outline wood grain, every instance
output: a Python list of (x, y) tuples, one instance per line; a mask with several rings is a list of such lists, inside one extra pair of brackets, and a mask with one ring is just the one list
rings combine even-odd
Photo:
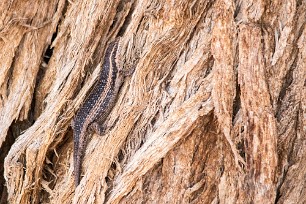
[[(306, 14), (306, 2), (296, 0), (267, 2), (262, 0), (242, 1), (205, 0), (161, 1), (47, 1), (0, 1), (0, 165), (0, 170), (1, 200), (13, 203), (306, 203), (304, 176), (306, 171), (305, 120)], [(101, 59), (108, 41), (118, 36), (122, 36), (121, 63), (125, 69), (137, 64), (134, 75), (127, 79), (120, 90), (116, 104), (105, 122), (108, 128), (104, 137), (93, 136), (89, 141), (84, 159), (83, 180), (74, 191), (73, 172), (73, 142), (70, 121), (98, 76)], [(46, 55), (50, 55), (50, 60), (46, 60)]]

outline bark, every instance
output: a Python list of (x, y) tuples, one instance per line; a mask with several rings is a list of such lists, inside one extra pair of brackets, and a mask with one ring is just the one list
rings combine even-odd
[[(0, 131), (0, 190), (1, 202), (18, 203), (306, 203), (305, 175), (306, 171), (305, 124), (306, 22), (306, 4), (304, 0), (274, 1), (254, 0), (250, 1), (198, 0), (169, 1), (135, 0), (119, 1), (43, 1), (32, 0), (28, 1), (0, 1)], [(121, 61), (124, 69), (136, 66), (132, 76), (126, 78), (116, 103), (105, 124), (107, 128), (104, 136), (90, 135), (82, 170), (82, 181), (75, 190), (73, 178), (73, 141), (70, 121), (98, 76), (107, 43), (119, 36), (122, 38)]]

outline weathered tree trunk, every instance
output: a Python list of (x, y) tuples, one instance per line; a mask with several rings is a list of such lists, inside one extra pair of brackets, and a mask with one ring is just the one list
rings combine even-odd
[[(305, 177), (306, 171), (305, 125), (306, 21), (306, 4), (305, 0), (273, 1), (225, 1), (221, 0), (143, 1), (88, 1), (31, 1), (0, 1), (0, 145), (1, 149), (0, 184), (1, 202), (20, 203), (306, 203)], [(136, 65), (135, 73), (126, 79), (120, 90), (118, 99), (106, 123), (108, 128), (102, 137), (90, 136), (82, 169), (82, 179), (80, 185), (74, 190), (73, 169), (73, 141), (70, 121), (97, 77), (101, 69), (100, 65), (107, 43), (119, 35), (122, 39), (121, 60), (125, 69)]]

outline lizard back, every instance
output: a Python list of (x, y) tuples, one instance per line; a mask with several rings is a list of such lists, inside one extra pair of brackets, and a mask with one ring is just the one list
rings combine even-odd
[(103, 124), (112, 107), (119, 88), (118, 83), (122, 83), (122, 78), (119, 74), (119, 71), (115, 60), (117, 52), (118, 46), (118, 39), (109, 44), (106, 50), (101, 72), (99, 76), (98, 80), (94, 85), (92, 89), (77, 112), (73, 120), (72, 126), (73, 130), (74, 142), (74, 161), (75, 185), (77, 186), (80, 180), (81, 166), (82, 161), (85, 150), (88, 134), (88, 126), (94, 122), (98, 121)]

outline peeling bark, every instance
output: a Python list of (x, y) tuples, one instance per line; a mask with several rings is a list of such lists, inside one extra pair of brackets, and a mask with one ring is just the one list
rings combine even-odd
[[(0, 194), (0, 202), (19, 203), (306, 203), (304, 177), (306, 170), (305, 125), (306, 21), (306, 2), (298, 0), (268, 2), (263, 0), (243, 1), (204, 0), (188, 1), (133, 1), (30, 1), (0, 2), (0, 121)], [(134, 74), (126, 79), (120, 91), (118, 99), (106, 122), (108, 128), (103, 136), (90, 135), (82, 170), (81, 184), (74, 190), (72, 155), (73, 143), (70, 121), (99, 74), (100, 66), (107, 43), (119, 35), (123, 42), (121, 53), (123, 68), (136, 67)]]

